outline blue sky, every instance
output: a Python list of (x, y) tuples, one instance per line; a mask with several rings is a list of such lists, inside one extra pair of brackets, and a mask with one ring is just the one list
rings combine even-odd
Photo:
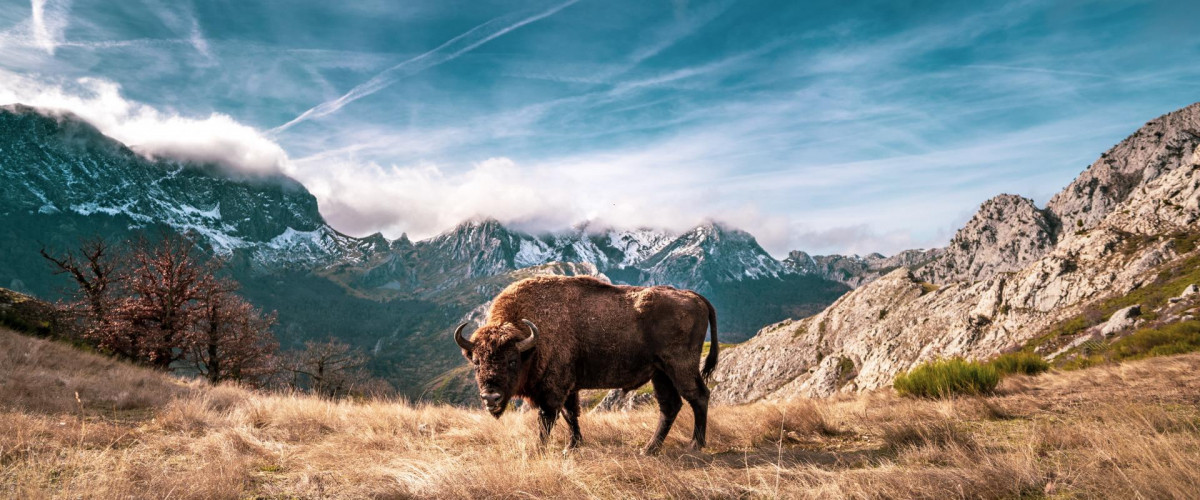
[(561, 228), (583, 220), (620, 227), (650, 225), (681, 229), (710, 217), (750, 230), (776, 256), (795, 248), (817, 253), (861, 253), (943, 245), (984, 199), (1006, 191), (1045, 202), (1105, 150), (1151, 118), (1200, 100), (1200, 35), (1196, 35), (1197, 2), (954, 2), (636, 1), (182, 2), (0, 1), (0, 99), (71, 109), (146, 154), (222, 161), (238, 172), (281, 171), (302, 181), (316, 196), (332, 225), (350, 234), (427, 237), (471, 216), (488, 215), (530, 230)]

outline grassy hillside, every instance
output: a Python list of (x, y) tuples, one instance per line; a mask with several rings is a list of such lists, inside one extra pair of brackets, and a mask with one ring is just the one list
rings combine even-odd
[(889, 391), (825, 401), (800, 401), (714, 408), (711, 418), (710, 448), (699, 454), (683, 450), (691, 415), (684, 411), (661, 456), (644, 458), (637, 453), (657, 420), (653, 409), (583, 417), (584, 447), (565, 457), (556, 451), (565, 441), (563, 428), (556, 429), (554, 449), (539, 454), (531, 414), (513, 413), (495, 421), (481, 411), (390, 401), (331, 402), (305, 396), (260, 394), (235, 387), (209, 388), (129, 366), (54, 343), (0, 330), (0, 430), (0, 498), (139, 498), (590, 497), (857, 497), (861, 498), (1188, 497), (1200, 481), (1200, 355), (1189, 354), (1072, 371), (1006, 378), (992, 397), (940, 401), (899, 398)]

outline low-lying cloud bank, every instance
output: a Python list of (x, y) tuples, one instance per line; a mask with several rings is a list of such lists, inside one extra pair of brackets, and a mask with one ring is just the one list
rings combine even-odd
[(616, 164), (607, 169), (579, 169), (567, 164), (541, 165), (521, 165), (511, 159), (500, 157), (478, 162), (461, 171), (451, 171), (432, 164), (406, 167), (343, 159), (298, 160), (295, 170), (304, 184), (322, 203), (322, 212), (332, 225), (355, 235), (379, 231), (392, 238), (406, 232), (413, 240), (432, 236), (467, 219), (491, 216), (517, 229), (532, 231), (561, 230), (587, 220), (590, 228), (626, 228), (649, 227), (683, 231), (709, 218), (752, 232), (769, 250), (784, 253), (789, 232), (786, 218), (763, 215), (752, 207), (717, 203), (718, 195), (703, 189), (680, 189), (679, 180), (636, 173)]
[(258, 176), (286, 173), (287, 154), (279, 145), (254, 128), (240, 123), (228, 115), (215, 113), (205, 118), (189, 117), (162, 111), (151, 106), (127, 100), (121, 95), (119, 86), (113, 82), (94, 78), (48, 81), (0, 70), (0, 104), (23, 104), (40, 108), (72, 112), (97, 127), (102, 133), (124, 143), (144, 156), (217, 164), (234, 174)]
[(231, 175), (255, 177), (282, 174), (302, 182), (317, 198), (323, 216), (338, 230), (360, 236), (379, 231), (393, 239), (405, 234), (416, 240), (433, 236), (471, 218), (493, 217), (512, 227), (530, 231), (557, 231), (587, 220), (591, 228), (625, 228), (650, 227), (682, 231), (710, 218), (753, 233), (766, 250), (780, 257), (793, 248), (829, 248), (862, 253), (914, 243), (902, 232), (876, 234), (864, 225), (847, 228), (813, 227), (797, 223), (785, 216), (764, 214), (757, 206), (722, 195), (726, 188), (709, 182), (720, 176), (696, 166), (687, 171), (661, 169), (641, 154), (604, 158), (563, 158), (553, 162), (524, 164), (500, 156), (462, 167), (451, 168), (429, 163), (401, 166), (356, 159), (353, 152), (292, 160), (278, 143), (259, 130), (218, 112), (202, 118), (185, 116), (124, 98), (118, 84), (101, 79), (45, 80), (0, 70), (0, 105), (16, 103), (73, 113), (96, 126), (102, 132), (146, 156), (221, 165)]

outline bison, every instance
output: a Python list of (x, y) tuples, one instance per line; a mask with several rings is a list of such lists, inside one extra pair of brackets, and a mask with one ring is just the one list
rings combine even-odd
[[(661, 414), (657, 429), (643, 451), (649, 455), (658, 451), (682, 406), (681, 397), (690, 404), (696, 421), (690, 446), (699, 451), (705, 444), (709, 391), (705, 382), (718, 363), (716, 312), (708, 300), (696, 292), (665, 286), (618, 286), (587, 276), (565, 277), (557, 276), (528, 278), (511, 284), (494, 299), (487, 322), (476, 330), (469, 340), (461, 336), (466, 323), (458, 326), (453, 335), (465, 358), (473, 364), (484, 408), (498, 419), (514, 396), (522, 399), (539, 411), (540, 441), (545, 446), (560, 411), (571, 430), (568, 449), (580, 445), (580, 389), (634, 389), (651, 381)], [(706, 333), (710, 328), (712, 344), (702, 369), (699, 364)]]

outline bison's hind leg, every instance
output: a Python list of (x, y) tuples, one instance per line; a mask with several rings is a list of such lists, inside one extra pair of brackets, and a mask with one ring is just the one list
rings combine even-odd
[(694, 416), (694, 427), (692, 440), (689, 446), (694, 450), (701, 450), (706, 444), (707, 413), (709, 401), (709, 390), (697, 367), (692, 363), (679, 363), (675, 365), (667, 367), (668, 373), (678, 392), (690, 405)]
[(654, 390), (654, 394), (660, 408), (660, 417), (658, 426), (651, 440), (644, 449), (643, 453), (649, 455), (657, 453), (670, 430), (682, 406), (680, 395), (670, 377), (662, 371), (656, 369), (651, 378)]

